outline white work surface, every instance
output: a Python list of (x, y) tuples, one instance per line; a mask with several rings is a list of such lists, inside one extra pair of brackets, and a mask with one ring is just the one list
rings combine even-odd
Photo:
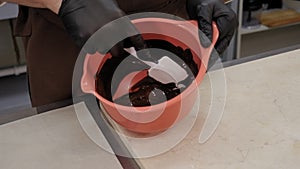
[(122, 168), (116, 156), (106, 152), (89, 139), (82, 129), (79, 123), (73, 106), (68, 107), (38, 115), (0, 126), (0, 168), (3, 169), (98, 169), (122, 169)]
[[(214, 135), (204, 144), (198, 144), (199, 133), (209, 107), (210, 89), (207, 75), (200, 87), (201, 100), (200, 113), (193, 128), (183, 141), (178, 144), (171, 150), (163, 154), (148, 158), (138, 159), (138, 163), (144, 168), (155, 169), (159, 168), (166, 169), (195, 169), (298, 169), (300, 165), (300, 63), (300, 50), (294, 51), (242, 64), (230, 67), (225, 69), (227, 84), (227, 96), (223, 118)], [(111, 169), (122, 168), (115, 156), (105, 152), (89, 139), (80, 126), (72, 106), (0, 126), (0, 168), (7, 169), (54, 169), (99, 168)]]
[(201, 94), (200, 115), (197, 120), (195, 125), (185, 139), (170, 151), (161, 155), (145, 159), (139, 160), (143, 167), (149, 169), (155, 169), (159, 168), (168, 169), (272, 169), (299, 169), (300, 165), (300, 50), (294, 51), (226, 68), (225, 71), (227, 83), (227, 94), (226, 103), (223, 118), (214, 135), (206, 143), (202, 144), (198, 143), (199, 134), (207, 111), (209, 95), (207, 91), (209, 88), (209, 81), (207, 75), (200, 88)]

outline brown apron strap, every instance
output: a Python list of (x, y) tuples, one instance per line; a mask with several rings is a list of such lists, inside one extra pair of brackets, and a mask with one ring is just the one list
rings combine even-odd
[(46, 15), (41, 16), (39, 12), (34, 9), (31, 9), (33, 13), (30, 19), (32, 22), (32, 34), (26, 38), (26, 43), (25, 43), (27, 67), (32, 106), (34, 107), (48, 104), (59, 101), (68, 99), (72, 97), (72, 78), (74, 65), (79, 51), (71, 38), (59, 24), (54, 24), (53, 22), (61, 22), (59, 18), (51, 18), (51, 21), (45, 18)]
[(30, 14), (29, 8), (24, 6), (19, 6), (19, 11), (18, 16), (16, 20), (16, 24), (14, 28), (14, 35), (17, 36), (29, 36), (31, 33), (31, 27)]

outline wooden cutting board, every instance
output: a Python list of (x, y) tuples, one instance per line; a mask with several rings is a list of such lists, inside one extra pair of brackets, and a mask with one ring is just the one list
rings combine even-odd
[(293, 23), (300, 22), (300, 13), (299, 13), (295, 11), (290, 9), (285, 9), (287, 10), (279, 10), (267, 12), (262, 14), (260, 20), (262, 24), (268, 26), (268, 27), (272, 27), (284, 25)]

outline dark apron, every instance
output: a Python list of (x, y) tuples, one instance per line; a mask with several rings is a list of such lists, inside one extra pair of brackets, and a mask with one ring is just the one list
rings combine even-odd
[[(80, 49), (76, 47), (70, 36), (67, 34), (61, 21), (57, 16), (57, 15), (46, 9), (39, 9), (20, 6), (20, 10), (15, 29), (16, 36), (22, 36), (24, 40), (24, 45), (26, 54), (27, 70), (31, 100), (33, 108), (34, 107), (45, 105), (72, 98), (72, 75), (77, 56), (78, 56)], [(126, 13), (147, 12), (161, 12), (173, 14), (185, 18), (187, 15), (185, 11), (185, 0), (165, 0), (157, 1), (135, 0), (126, 1), (124, 0), (118, 0), (120, 6)]]

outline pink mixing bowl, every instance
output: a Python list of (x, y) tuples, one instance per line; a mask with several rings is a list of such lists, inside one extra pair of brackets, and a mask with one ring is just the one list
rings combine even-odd
[[(217, 27), (214, 22), (213, 27), (213, 37), (211, 46), (207, 48), (202, 47), (199, 40), (198, 31), (198, 26), (196, 21), (178, 21), (169, 19), (155, 18), (145, 18), (141, 19), (137, 19), (132, 21), (139, 31), (146, 40), (153, 39), (161, 39), (170, 42), (175, 46), (179, 46), (184, 49), (190, 48), (192, 52), (194, 60), (198, 66), (199, 71), (195, 79), (190, 86), (179, 95), (169, 100), (159, 104), (143, 107), (132, 107), (116, 104), (104, 98), (96, 92), (95, 85), (95, 74), (97, 73), (99, 66), (101, 67), (107, 58), (111, 57), (109, 54), (105, 55), (98, 53), (91, 55), (89, 54), (85, 57), (83, 75), (81, 81), (81, 87), (83, 92), (92, 94), (98, 98), (106, 111), (112, 119), (125, 128), (131, 131), (142, 133), (154, 133), (163, 131), (171, 127), (188, 114), (192, 109), (198, 94), (198, 87), (206, 72), (209, 58), (211, 53), (218, 38), (219, 34)], [(133, 79), (138, 80), (146, 76), (146, 71), (142, 72), (136, 72), (130, 75), (134, 77)]]

